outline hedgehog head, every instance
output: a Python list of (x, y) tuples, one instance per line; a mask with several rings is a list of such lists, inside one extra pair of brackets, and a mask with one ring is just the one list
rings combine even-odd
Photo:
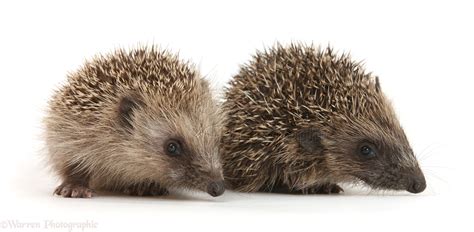
[(375, 189), (406, 190), (413, 193), (422, 192), (426, 186), (425, 179), (406, 137), (402, 129), (395, 120), (383, 121), (372, 119), (368, 117), (340, 118), (333, 117), (332, 126), (315, 124), (300, 130), (297, 134), (297, 139), (299, 146), (302, 150), (303, 155), (311, 157), (326, 170), (327, 180), (334, 183), (362, 181)]
[(327, 171), (327, 178), (329, 182), (356, 182), (361, 181), (376, 189), (406, 190), (412, 193), (422, 192), (426, 186), (426, 182), (412, 149), (390, 103), (381, 90), (378, 78), (364, 72), (360, 66), (351, 62), (347, 56), (337, 57), (329, 50), (318, 54), (325, 71), (324, 75), (325, 81), (312, 85), (311, 80), (307, 83), (307, 93), (311, 93), (314, 99), (307, 99), (304, 114), (310, 120), (303, 118), (304, 124), (296, 135), (299, 146), (304, 154), (311, 157)]
[[(140, 165), (141, 168), (133, 168), (140, 176), (140, 170), (147, 169), (143, 171), (143, 178), (150, 178), (150, 169), (156, 169), (157, 177), (159, 183), (171, 188), (175, 187), (183, 189), (207, 191), (211, 196), (220, 196), (224, 191), (222, 168), (218, 152), (222, 120), (218, 105), (213, 99), (207, 81), (194, 77), (191, 82), (183, 83), (178, 80), (171, 85), (163, 88), (148, 89), (125, 95), (119, 103), (118, 112), (118, 122), (124, 133), (124, 139), (128, 141), (127, 153), (138, 158), (134, 158), (130, 165)], [(141, 164), (135, 161), (142, 160)]]

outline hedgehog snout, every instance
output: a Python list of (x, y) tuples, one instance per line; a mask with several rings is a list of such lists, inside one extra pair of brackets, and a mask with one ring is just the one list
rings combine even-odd
[(211, 196), (216, 197), (222, 195), (225, 191), (225, 187), (223, 179), (218, 181), (214, 181), (208, 184), (207, 189), (207, 191)]
[(408, 182), (406, 190), (411, 193), (420, 193), (424, 191), (426, 187), (426, 181), (423, 174), (421, 173), (420, 173), (411, 178), (410, 182), (409, 180)]

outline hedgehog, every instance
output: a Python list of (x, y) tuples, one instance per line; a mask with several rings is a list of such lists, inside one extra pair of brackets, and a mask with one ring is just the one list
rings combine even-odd
[(329, 194), (342, 192), (341, 184), (357, 185), (362, 184), (374, 190), (395, 190), (419, 193), (425, 189), (426, 181), (411, 147), (391, 104), (382, 91), (378, 77), (365, 71), (362, 64), (351, 59), (350, 55), (337, 53), (329, 46), (324, 48), (301, 44), (291, 44), (287, 46), (278, 44), (272, 48), (257, 52), (249, 63), (245, 64), (229, 83), (225, 91), (225, 100), (224, 107), (228, 113), (221, 145), (221, 151), (225, 179), (230, 188), (245, 192), (267, 192), (301, 194)]
[(87, 62), (77, 71), (68, 75), (67, 83), (58, 89), (50, 101), (45, 121), (45, 141), (47, 153), (47, 162), (63, 181), (53, 192), (61, 197), (81, 198), (90, 198), (98, 191), (114, 192), (140, 196), (156, 196), (168, 194), (168, 189), (204, 191), (215, 197), (224, 193), (222, 166), (219, 156), (219, 145), (224, 119), (219, 104), (213, 96), (209, 83), (199, 73), (191, 63), (179, 60), (178, 56), (154, 46), (128, 50), (120, 49), (106, 55), (99, 55)]

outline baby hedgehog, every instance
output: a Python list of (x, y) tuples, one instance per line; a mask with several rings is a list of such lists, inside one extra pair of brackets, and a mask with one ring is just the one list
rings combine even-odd
[(62, 179), (62, 184), (55, 190), (56, 194), (64, 197), (83, 198), (91, 197), (95, 190), (121, 192), (132, 195), (166, 195), (169, 188), (179, 189), (202, 190), (213, 196), (220, 196), (224, 191), (222, 170), (218, 149), (223, 125), (223, 116), (217, 102), (212, 95), (208, 82), (202, 78), (192, 65), (182, 62), (175, 56), (154, 47), (149, 48), (143, 47), (130, 51), (118, 50), (112, 54), (98, 57), (87, 63), (78, 71), (68, 76), (68, 83), (58, 90), (49, 103), (49, 108), (45, 121), (46, 130), (45, 135), (49, 163)]
[(374, 189), (406, 190), (412, 193), (420, 193), (426, 188), (425, 179), (402, 128), (390, 103), (382, 91), (377, 77), (365, 72), (359, 63), (352, 61), (348, 55), (337, 55), (329, 48), (323, 50), (308, 46), (294, 44), (287, 47), (278, 45), (272, 49), (257, 53), (251, 62), (241, 68), (240, 72), (235, 76), (226, 92), (226, 101), (224, 105), (229, 114), (221, 145), (224, 167), (224, 176), (231, 187), (239, 191), (252, 192), (256, 191), (309, 194), (314, 193), (338, 193), (342, 191), (337, 183), (365, 183)]

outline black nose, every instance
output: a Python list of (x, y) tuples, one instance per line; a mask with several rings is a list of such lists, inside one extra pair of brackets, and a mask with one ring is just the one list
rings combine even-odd
[(424, 191), (426, 187), (426, 182), (424, 178), (424, 177), (422, 178), (418, 178), (413, 180), (407, 187), (407, 191), (411, 193), (420, 193)]
[(214, 181), (216, 182), (211, 182), (207, 187), (207, 191), (211, 196), (215, 197), (219, 196), (223, 194), (225, 190), (224, 183), (224, 181)]

